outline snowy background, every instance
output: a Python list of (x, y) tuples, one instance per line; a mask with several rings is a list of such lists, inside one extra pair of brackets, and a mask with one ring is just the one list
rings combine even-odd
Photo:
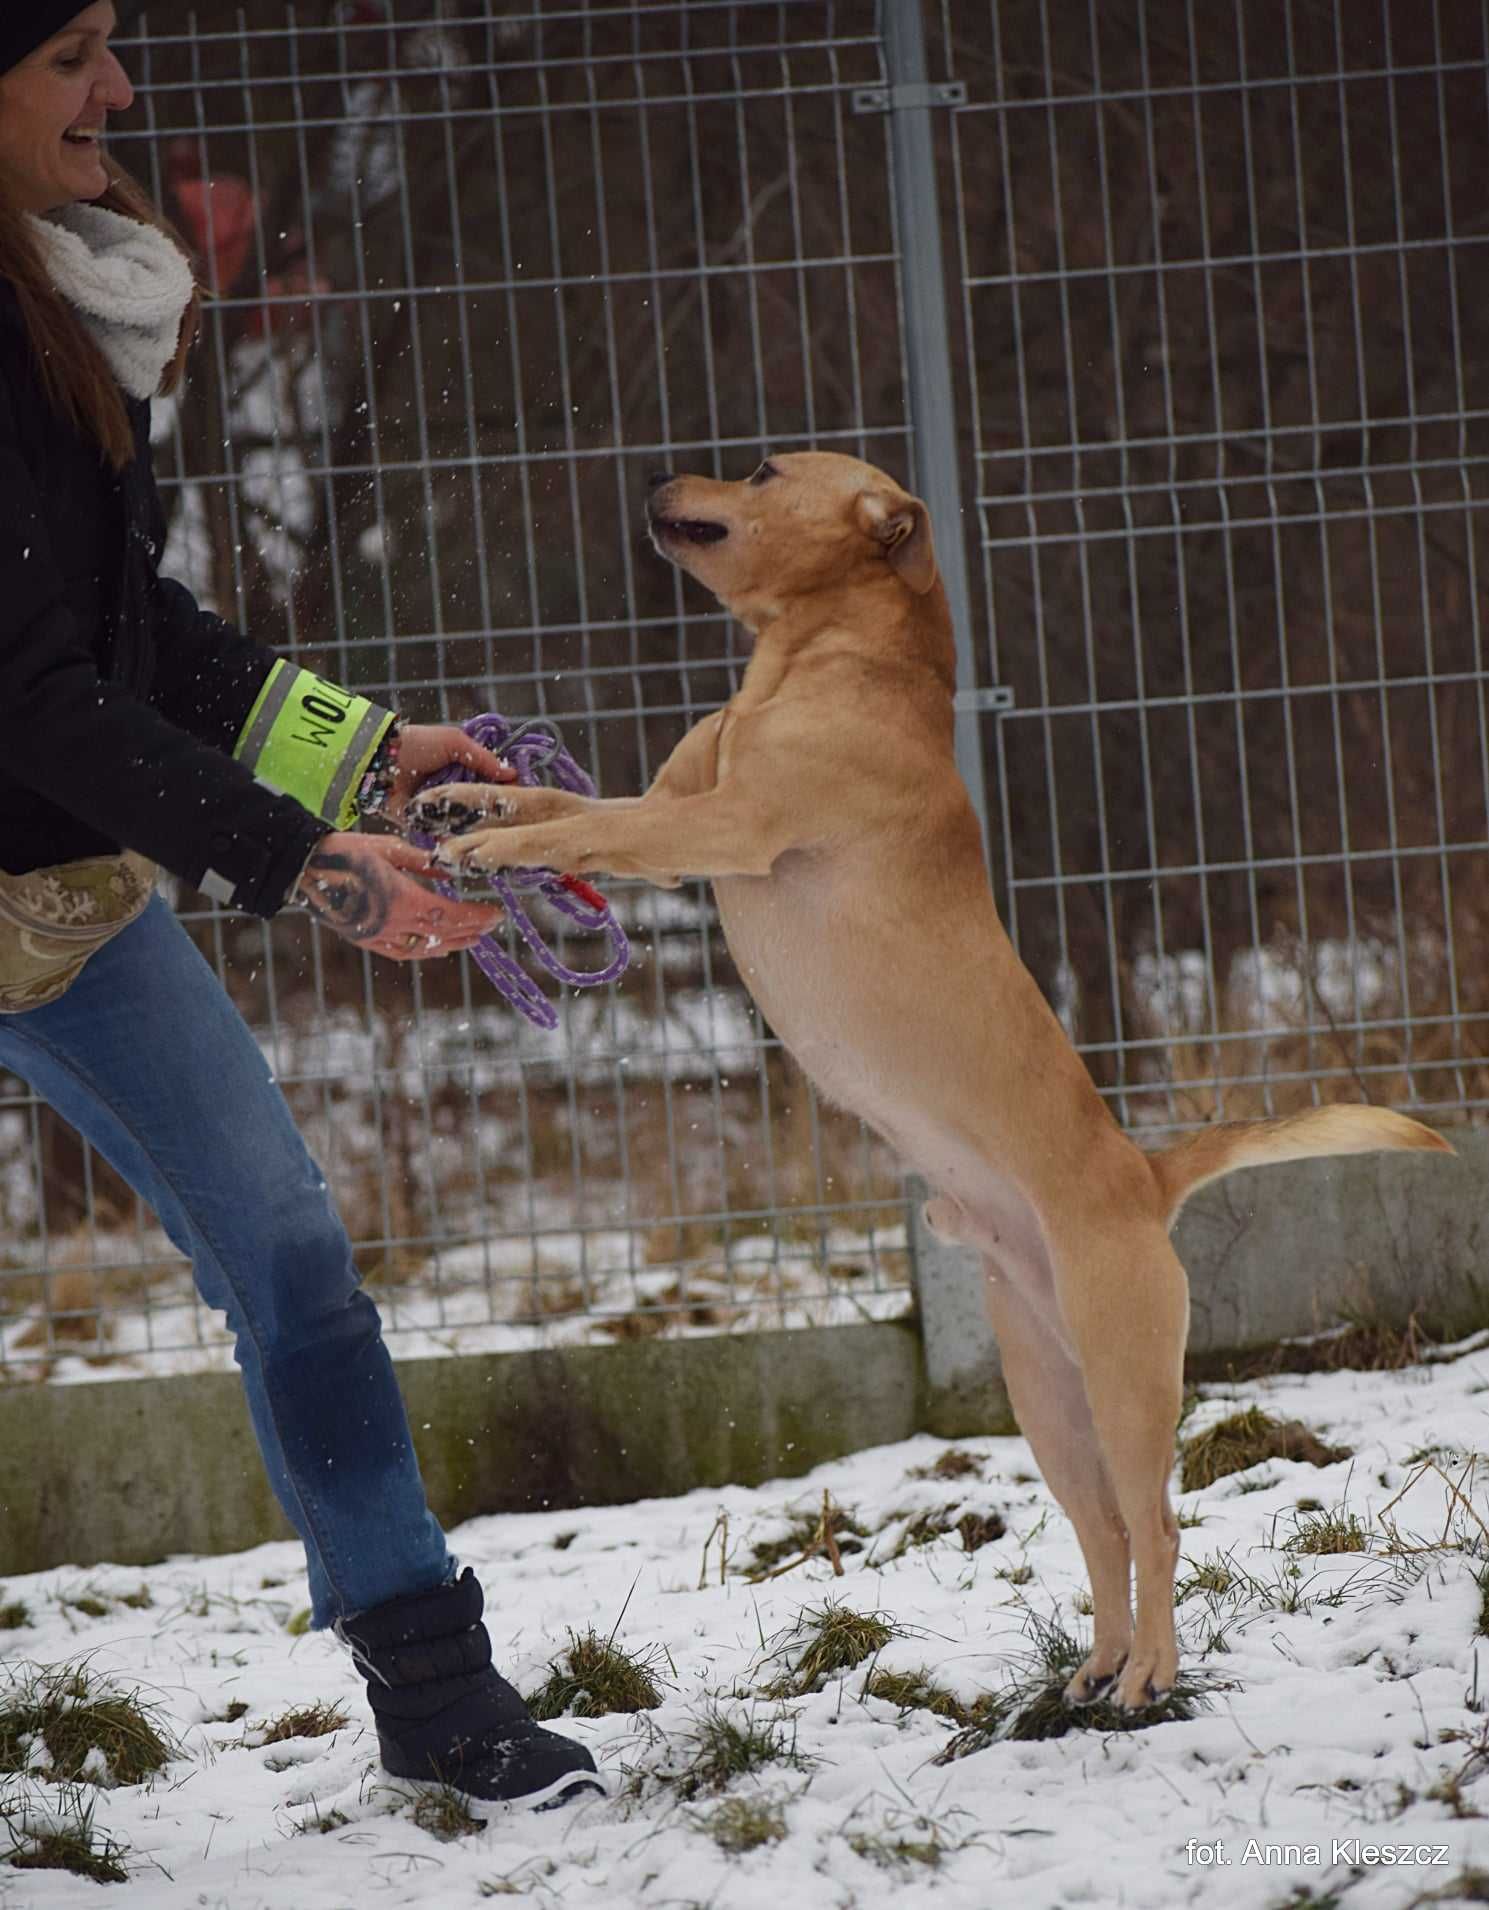
[[(476, 1519), (454, 1533), (456, 1551), (482, 1575), (499, 1663), (530, 1694), (590, 1627), (650, 1664), (664, 1702), (651, 1711), (561, 1722), (594, 1748), (612, 1795), (549, 1816), (503, 1815), (450, 1840), (416, 1822), (416, 1799), (382, 1777), (355, 1669), (328, 1636), (295, 1632), (308, 1598), (298, 1549), (288, 1544), (152, 1567), (49, 1571), (0, 1586), (0, 1606), (24, 1605), (31, 1622), (0, 1636), (7, 1672), (84, 1660), (93, 1676), (139, 1693), (180, 1741), (180, 1753), (152, 1783), (94, 1793), (96, 1832), (121, 1846), (130, 1881), (107, 1888), (60, 1873), (0, 1871), (4, 1910), (120, 1903), (165, 1910), (341, 1910), (378, 1904), (464, 1906), (512, 1896), (617, 1910), (764, 1910), (1081, 1905), (1345, 1905), (1354, 1910), (1487, 1901), (1489, 1850), (1489, 1652), (1483, 1483), (1489, 1454), (1489, 1346), (1480, 1335), (1446, 1360), (1387, 1374), (1342, 1372), (1208, 1389), (1185, 1434), (1253, 1403), (1353, 1452), (1328, 1468), (1276, 1461), (1181, 1496), (1180, 1628), (1187, 1666), (1219, 1681), (1206, 1711), (1144, 1731), (1001, 1741), (941, 1765), (954, 1725), (863, 1693), (871, 1671), (921, 1672), (966, 1706), (1025, 1669), (1041, 1622), (1084, 1630), (1085, 1582), (1075, 1542), (1017, 1437), (961, 1441), (976, 1464), (956, 1478), (929, 1472), (949, 1449), (929, 1436), (841, 1459), (802, 1479), (613, 1508)], [(830, 1602), (883, 1619), (894, 1635), (876, 1657), (802, 1697), (766, 1696), (803, 1644), (799, 1626)], [(820, 1557), (756, 1584), (745, 1576), (755, 1552), (819, 1510), (824, 1489), (866, 1532), (838, 1579)], [(770, 1732), (795, 1756), (686, 1799), (678, 1785), (714, 1712)], [(1365, 1549), (1326, 1557), (1288, 1548), (1307, 1516), (1300, 1503), (1358, 1519)], [(331, 1734), (264, 1745), (265, 1728), (293, 1707), (342, 1704), (351, 1721)], [(63, 1801), (40, 1770), (3, 1793), (13, 1830)], [(742, 1854), (720, 1845), (744, 1805), (775, 1813), (779, 1835)], [(1350, 1843), (1443, 1847), (1443, 1861), (1399, 1866), (1358, 1862)], [(967, 1512), (1004, 1521), (1004, 1534), (968, 1553), (954, 1525)], [(944, 1536), (901, 1549), (910, 1528), (927, 1514)], [(1321, 1846), (1286, 1862), (1247, 1853), (1257, 1846)]]

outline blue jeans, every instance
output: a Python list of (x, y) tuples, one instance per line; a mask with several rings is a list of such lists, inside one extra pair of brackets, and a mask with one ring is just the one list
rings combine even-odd
[(428, 1509), (402, 1401), (373, 1303), (361, 1288), (346, 1232), (260, 1050), (220, 984), (167, 905), (157, 895), (141, 916), (93, 956), (67, 993), (48, 1006), (0, 1017), (0, 1065), (29, 1082), (151, 1204), (171, 1240), (190, 1258), (202, 1298), (228, 1316), (256, 1437), (277, 1499), (306, 1546), (314, 1626), (324, 1627), (389, 1599), (442, 1584), (455, 1570), (441, 1529)]

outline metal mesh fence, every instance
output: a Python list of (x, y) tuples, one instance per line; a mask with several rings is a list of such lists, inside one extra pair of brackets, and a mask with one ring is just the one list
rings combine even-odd
[(940, 5), (944, 65), (970, 88), (950, 134), (960, 260), (990, 669), (1016, 696), (999, 729), (998, 800), (1004, 909), (1022, 953), (1060, 1007), (1121, 1119), (1160, 1128), (1286, 1111), (1323, 1097), (1405, 1102), (1454, 1118), (1486, 1104), (1485, 850), (1489, 827), (1481, 594), (1489, 384), (1481, 312), (1489, 257), (1478, 184), (1489, 149), (1486, 10), (1476, 4), (1267, 0), (1064, 6), (1009, 0), (972, 12)]
[[(213, 294), (190, 396), (158, 416), (158, 457), (173, 528), (165, 566), (255, 635), (415, 715), (549, 714), (609, 792), (641, 789), (687, 726), (728, 697), (745, 659), (718, 607), (653, 554), (641, 533), (645, 473), (661, 466), (739, 474), (773, 444), (811, 440), (900, 465), (907, 436), (895, 248), (887, 217), (885, 122), (853, 115), (851, 90), (883, 75), (872, 7), (862, 4), (433, 5), (369, 4), (169, 10), (139, 18), (119, 48), (140, 95), (116, 148), (197, 246)], [(267, 926), (177, 901), (262, 1043), (340, 1202), (398, 1351), (833, 1320), (906, 1305), (904, 1199), (896, 1164), (858, 1125), (817, 1106), (737, 987), (701, 888), (665, 894), (612, 886), (638, 954), (621, 986), (568, 999), (557, 1035), (532, 1031), (460, 959), (395, 973), (289, 916)], [(7, 1362), (57, 1372), (157, 1370), (223, 1345), (215, 1322), (191, 1305), (189, 1277), (125, 1189), (14, 1081), (0, 1099)]]
[[(119, 147), (196, 244), (215, 294), (190, 396), (158, 418), (174, 572), (256, 635), (416, 714), (549, 713), (610, 794), (641, 789), (686, 727), (732, 692), (744, 657), (728, 619), (650, 553), (639, 530), (644, 473), (661, 465), (739, 474), (774, 445), (835, 445), (914, 478), (930, 457), (961, 469), (980, 689), (1004, 688), (1013, 708), (981, 718), (996, 881), (1008, 926), (1124, 1122), (1156, 1133), (1344, 1096), (1469, 1117), (1486, 1101), (1489, 788), (1479, 587), (1489, 367), (1482, 324), (1489, 231), (1476, 195), (1489, 158), (1489, 10), (1479, 1), (925, 0), (936, 135), (933, 172), (908, 190), (885, 104), (907, 111), (871, 0), (320, 4), (143, 15), (121, 47), (141, 95)], [(341, 1203), (400, 1351), (491, 1346), (542, 1336), (714, 1331), (897, 1311), (908, 1275), (898, 1165), (855, 1123), (817, 1105), (736, 983), (704, 893), (616, 886), (639, 957), (620, 986), (565, 1001), (559, 1035), (529, 1031), (458, 961), (393, 973), (290, 916), (267, 926), (177, 902), (260, 1038)], [(0, 1079), (0, 1371), (78, 1376), (223, 1356), (183, 1272), (128, 1192), (17, 1084)], [(917, 336), (907, 291), (915, 194), (945, 239), (950, 336)], [(930, 445), (908, 397), (922, 353), (949, 354), (962, 398), (956, 444)]]

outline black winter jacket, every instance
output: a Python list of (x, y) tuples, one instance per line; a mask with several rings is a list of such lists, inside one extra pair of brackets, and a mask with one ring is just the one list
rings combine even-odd
[(137, 450), (133, 462), (120, 475), (47, 404), (12, 287), (0, 279), (0, 867), (14, 874), (129, 847), (195, 885), (215, 873), (237, 907), (271, 916), (282, 904), (325, 825), (294, 800), (263, 788), (230, 753), (276, 655), (201, 609), (183, 587), (158, 575), (166, 528), (151, 465), (148, 404), (129, 403)]

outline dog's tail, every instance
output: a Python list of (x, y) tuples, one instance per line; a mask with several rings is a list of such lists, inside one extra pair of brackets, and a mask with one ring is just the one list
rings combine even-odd
[(1188, 1197), (1203, 1185), (1237, 1169), (1320, 1156), (1356, 1154), (1385, 1150), (1455, 1151), (1441, 1135), (1405, 1115), (1368, 1105), (1326, 1105), (1283, 1118), (1222, 1126), (1201, 1132), (1169, 1149), (1150, 1155), (1149, 1160), (1171, 1223)]

